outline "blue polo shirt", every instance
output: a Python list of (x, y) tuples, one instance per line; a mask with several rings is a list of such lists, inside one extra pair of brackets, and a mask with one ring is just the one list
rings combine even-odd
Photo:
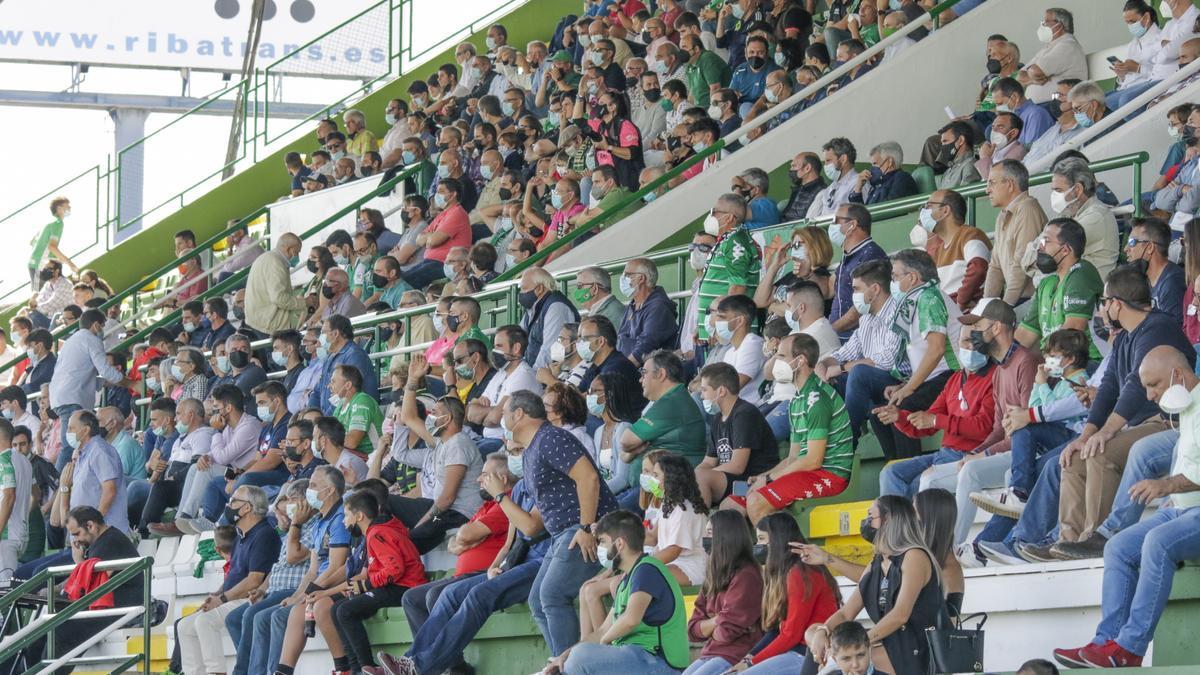
[[(553, 536), (580, 522), (580, 506), (576, 485), (568, 473), (582, 456), (595, 468), (595, 464), (587, 450), (571, 432), (545, 422), (535, 434), (529, 445), (523, 453), (524, 481), (542, 516), (546, 530)], [(603, 480), (599, 480), (599, 503), (596, 515), (597, 519), (618, 508), (615, 498)]]
[(260, 432), (259, 443), (259, 452), (261, 457), (265, 457), (269, 449), (274, 448), (282, 449), (281, 445), (286, 435), (286, 431), (291, 417), (291, 413), (285, 413), (278, 423), (273, 425), (269, 423), (264, 424)]
[(343, 523), (343, 505), (340, 501), (325, 518), (319, 518), (313, 533), (314, 544), (316, 545), (319, 564), (317, 575), (323, 574), (328, 568), (330, 549), (350, 546), (350, 536)]
[[(528, 492), (524, 479), (520, 479), (515, 485), (510, 496), (514, 503), (526, 512), (531, 512), (537, 506), (534, 499)], [(529, 548), (525, 562), (535, 562), (543, 559), (550, 545), (550, 538), (544, 538)], [(527, 541), (532, 539), (518, 529), (515, 535)]]
[[(873, 239), (869, 238), (858, 244), (853, 250), (843, 253), (843, 258), (836, 271), (835, 291), (829, 318), (830, 322), (835, 322), (853, 306), (852, 272), (861, 264), (878, 259), (887, 259), (887, 254)], [(841, 335), (843, 342), (847, 339), (852, 331), (847, 331)]]
[(281, 545), (281, 539), (267, 519), (263, 519), (246, 533), (238, 532), (238, 540), (231, 558), (229, 571), (222, 585), (222, 592), (227, 591), (243, 581), (251, 572), (260, 572), (267, 575), (278, 558)]

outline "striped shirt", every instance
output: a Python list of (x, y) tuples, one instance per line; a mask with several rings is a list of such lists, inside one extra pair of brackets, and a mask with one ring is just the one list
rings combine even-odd
[(699, 286), (697, 320), (697, 339), (704, 340), (708, 338), (706, 319), (709, 307), (714, 299), (727, 295), (731, 286), (744, 286), (746, 296), (752, 296), (758, 284), (761, 265), (761, 253), (744, 224), (720, 236), (709, 257), (706, 269)]
[[(286, 533), (284, 533), (285, 541), (281, 547), (278, 560), (271, 569), (268, 575), (268, 594), (280, 591), (293, 591), (298, 588), (310, 564), (310, 558), (306, 556), (301, 562), (293, 564), (288, 562), (287, 557)], [(313, 534), (318, 518), (310, 518), (301, 528), (300, 543), (305, 548), (311, 550), (313, 546)]]
[[(878, 313), (869, 313), (860, 317), (857, 328), (851, 333), (848, 341), (831, 355), (841, 364), (860, 359), (870, 359), (877, 368), (889, 371), (896, 366), (896, 357), (899, 351), (900, 335), (892, 329), (896, 311), (899, 304), (894, 295), (890, 297)], [(906, 362), (901, 366), (905, 377), (911, 373)]]
[(826, 445), (822, 469), (847, 478), (851, 476), (854, 449), (848, 414), (843, 400), (831, 386), (821, 381), (815, 374), (810, 374), (809, 378), (791, 401), (789, 412), (791, 432), (790, 441), (793, 446), (800, 445), (799, 450), (793, 459), (798, 459), (807, 455), (809, 441), (826, 440)]

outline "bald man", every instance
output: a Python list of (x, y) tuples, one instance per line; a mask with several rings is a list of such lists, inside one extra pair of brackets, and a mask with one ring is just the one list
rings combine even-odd
[(299, 237), (292, 232), (281, 235), (270, 252), (260, 256), (251, 264), (246, 286), (245, 303), (246, 324), (261, 333), (270, 334), (280, 330), (298, 327), (308, 312), (309, 304), (302, 296), (294, 292), (291, 279), (291, 271), (299, 266), (302, 243)]
[(366, 312), (366, 307), (351, 291), (349, 276), (345, 270), (339, 267), (333, 267), (327, 272), (321, 288), (321, 296), (319, 308), (307, 322), (306, 327), (319, 327), (324, 320), (335, 314), (353, 318)]
[[(1173, 465), (1159, 477), (1140, 480), (1129, 488), (1131, 500), (1142, 505), (1162, 496), (1171, 498), (1156, 513), (1140, 522), (1136, 521), (1109, 540), (1103, 550), (1104, 566), (1102, 601), (1102, 619), (1091, 642), (1080, 648), (1055, 650), (1056, 660), (1072, 667), (1133, 667), (1140, 666), (1168, 597), (1174, 573), (1184, 561), (1200, 557), (1200, 470), (1200, 443), (1190, 431), (1185, 437), (1180, 437)], [(1191, 430), (1200, 420), (1200, 382), (1184, 354), (1173, 347), (1164, 345), (1155, 348), (1146, 355), (1139, 368), (1139, 377), (1149, 399), (1157, 403), (1164, 412), (1179, 415), (1179, 428)]]

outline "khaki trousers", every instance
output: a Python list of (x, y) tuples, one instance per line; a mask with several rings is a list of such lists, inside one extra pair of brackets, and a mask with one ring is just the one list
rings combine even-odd
[(1102, 453), (1082, 461), (1076, 456), (1069, 466), (1063, 469), (1059, 507), (1060, 542), (1077, 542), (1085, 539), (1100, 526), (1108, 515), (1115, 498), (1131, 447), (1138, 440), (1170, 428), (1167, 422), (1160, 417), (1154, 417), (1136, 426), (1124, 429), (1107, 442)]

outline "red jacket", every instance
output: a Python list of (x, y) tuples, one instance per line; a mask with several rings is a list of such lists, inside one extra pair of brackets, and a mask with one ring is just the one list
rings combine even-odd
[[(73, 603), (109, 580), (109, 573), (105, 571), (98, 572), (94, 570), (95, 565), (101, 562), (101, 558), (88, 558), (78, 564), (69, 576), (63, 588), (63, 592)], [(109, 609), (114, 607), (114, 597), (111, 592), (97, 598), (88, 608), (92, 610)]]
[[(787, 613), (777, 628), (778, 636), (765, 646), (751, 660), (756, 665), (805, 643), (804, 635), (807, 628), (816, 623), (822, 623), (838, 610), (838, 599), (819, 570), (811, 568), (802, 573), (798, 568), (794, 567), (789, 570), (786, 583), (788, 600)], [(805, 581), (801, 574), (807, 574), (808, 589), (806, 594)]]
[[(939, 431), (944, 432), (941, 446), (965, 452), (975, 450), (992, 430), (995, 411), (992, 382), (995, 367), (989, 367), (985, 373), (967, 375), (965, 371), (957, 371), (948, 381), (945, 388), (927, 411), (936, 415), (934, 427), (918, 430), (907, 421), (911, 412), (901, 410), (895, 425), (905, 435), (916, 438), (933, 435)], [(966, 401), (966, 409), (961, 405)]]
[(389, 585), (394, 585), (410, 588), (421, 585), (427, 582), (424, 568), (419, 553), (410, 538), (407, 528), (397, 519), (393, 517), (386, 521), (371, 524), (366, 532), (367, 564), (367, 575), (370, 586), (374, 588)]

